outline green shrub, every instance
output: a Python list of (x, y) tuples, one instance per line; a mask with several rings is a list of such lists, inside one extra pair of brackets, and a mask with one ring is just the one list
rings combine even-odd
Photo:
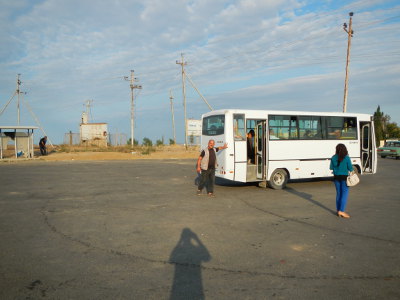
[(142, 145), (144, 146), (151, 147), (153, 146), (153, 145), (152, 141), (146, 137), (144, 138), (143, 139)]
[(147, 148), (143, 148), (143, 150), (141, 152), (142, 155), (150, 155), (151, 152), (155, 152), (156, 150), (152, 147), (145, 147)]
[[(134, 146), (137, 146), (139, 143), (135, 138), (134, 141)], [(130, 137), (127, 141), (127, 145), (131, 145), (131, 139)]]

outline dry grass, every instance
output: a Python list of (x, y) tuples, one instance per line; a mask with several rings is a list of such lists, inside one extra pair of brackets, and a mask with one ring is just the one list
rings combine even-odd
[(102, 148), (96, 147), (74, 146), (61, 145), (56, 147), (52, 151), (50, 146), (48, 147), (49, 153), (47, 156), (38, 156), (42, 159), (48, 161), (73, 160), (121, 160), (144, 159), (184, 159), (197, 158), (200, 150), (198, 146), (192, 146), (187, 149), (182, 145), (168, 145), (148, 147), (144, 146), (135, 146), (132, 150), (130, 146), (123, 146)]

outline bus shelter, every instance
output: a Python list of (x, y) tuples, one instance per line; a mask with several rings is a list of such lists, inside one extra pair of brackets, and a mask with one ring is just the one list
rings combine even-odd
[(12, 141), (14, 145), (14, 152), (13, 157), (17, 158), (19, 157), (30, 158), (34, 158), (34, 145), (33, 140), (34, 134), (34, 129), (38, 129), (38, 127), (32, 126), (0, 126), (0, 159), (2, 159), (6, 151), (9, 147), (10, 142)]

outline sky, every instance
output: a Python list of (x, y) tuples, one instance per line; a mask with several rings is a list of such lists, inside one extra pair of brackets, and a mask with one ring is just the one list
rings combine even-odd
[[(16, 77), (20, 73), (21, 89), (21, 125), (40, 125), (53, 144), (63, 144), (64, 134), (71, 131), (77, 133), (86, 101), (91, 100), (91, 122), (106, 122), (110, 133), (124, 133), (130, 138), (131, 92), (129, 78), (133, 69), (136, 82), (143, 89), (135, 89), (135, 139), (141, 142), (146, 137), (154, 141), (164, 138), (165, 144), (173, 137), (170, 90), (173, 96), (177, 143), (184, 143), (184, 114), (181, 66), (175, 62), (184, 59), (186, 72), (200, 92), (214, 109), (242, 108), (247, 109), (321, 111), (342, 112), (348, 35), (343, 29), (343, 23), (349, 24), (349, 13), (354, 12), (352, 20), (354, 34), (351, 43), (347, 112), (374, 114), (378, 106), (400, 126), (400, 2), (369, 0), (358, 1), (278, 0), (173, 0), (41, 0), (0, 0), (0, 111), (7, 107), (0, 116), (0, 125), (17, 125), (17, 97), (12, 98), (16, 90)], [(199, 119), (210, 110), (190, 83), (186, 81), (187, 118)], [(45, 134), (41, 131), (37, 131), (36, 140)]]

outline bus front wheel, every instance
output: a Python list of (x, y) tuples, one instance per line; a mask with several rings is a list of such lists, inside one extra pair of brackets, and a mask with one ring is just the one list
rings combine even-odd
[(271, 175), (269, 182), (268, 180), (268, 185), (273, 189), (281, 189), (285, 188), (288, 180), (288, 173), (283, 169), (276, 169)]

